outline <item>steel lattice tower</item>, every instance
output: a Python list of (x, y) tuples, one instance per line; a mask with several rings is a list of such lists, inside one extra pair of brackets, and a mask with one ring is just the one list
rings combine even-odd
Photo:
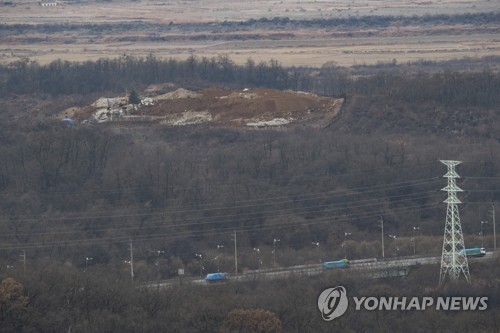
[(448, 192), (448, 198), (443, 202), (447, 203), (447, 211), (441, 263), (440, 280), (439, 284), (442, 284), (448, 274), (450, 280), (457, 280), (462, 272), (466, 279), (470, 283), (470, 276), (467, 258), (463, 250), (465, 248), (459, 214), (457, 205), (462, 202), (457, 198), (457, 192), (463, 192), (456, 184), (456, 179), (461, 177), (455, 172), (455, 166), (461, 163), (460, 161), (444, 160), (439, 161), (448, 167), (448, 171), (443, 177), (448, 178), (448, 185), (441, 190)]

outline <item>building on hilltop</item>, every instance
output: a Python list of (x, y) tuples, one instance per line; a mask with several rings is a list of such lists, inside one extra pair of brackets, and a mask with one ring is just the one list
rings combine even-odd
[(41, 5), (39, 6), (46, 7), (50, 7), (57, 6), (58, 4), (58, 2), (54, 1), (42, 1), (38, 3)]

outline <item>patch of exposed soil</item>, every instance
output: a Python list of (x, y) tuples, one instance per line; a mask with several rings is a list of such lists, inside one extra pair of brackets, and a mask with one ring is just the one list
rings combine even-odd
[(108, 117), (103, 116), (102, 107), (116, 101), (124, 99), (119, 97), (109, 98), (102, 98), (74, 115), (80, 122), (95, 116), (98, 122), (109, 121), (117, 122), (136, 119), (139, 115), (141, 120), (147, 119), (167, 126), (178, 126), (198, 124), (217, 126), (258, 128), (267, 127), (291, 127), (299, 125), (321, 128), (329, 126), (340, 113), (344, 100), (320, 96), (310, 93), (269, 89), (254, 89), (232, 90), (216, 88), (210, 88), (195, 92), (180, 88), (172, 92), (152, 97), (153, 103), (148, 106), (140, 106), (137, 110), (120, 105), (120, 110), (111, 108)]

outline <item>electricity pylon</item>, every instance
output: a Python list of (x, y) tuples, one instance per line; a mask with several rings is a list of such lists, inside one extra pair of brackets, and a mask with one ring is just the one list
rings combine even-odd
[(470, 282), (470, 276), (467, 258), (464, 249), (464, 243), (458, 208), (456, 205), (462, 203), (457, 197), (457, 192), (463, 192), (456, 184), (456, 179), (461, 177), (455, 172), (455, 166), (461, 163), (460, 161), (444, 160), (439, 161), (447, 166), (448, 171), (443, 177), (448, 178), (448, 185), (441, 190), (448, 192), (448, 198), (443, 202), (447, 203), (447, 211), (445, 228), (441, 263), (440, 278), (439, 284), (441, 285), (448, 274), (450, 280), (457, 280), (462, 272), (467, 281)]

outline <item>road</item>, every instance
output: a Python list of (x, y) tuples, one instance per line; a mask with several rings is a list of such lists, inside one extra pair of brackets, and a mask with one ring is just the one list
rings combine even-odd
[[(387, 258), (384, 260), (373, 258), (357, 260), (351, 260), (349, 263), (349, 271), (356, 270), (362, 272), (375, 272), (396, 270), (402, 268), (407, 268), (422, 265), (439, 264), (441, 260), (441, 256), (427, 257), (413, 257)], [(264, 269), (247, 271), (239, 275), (230, 277), (230, 281), (247, 281), (265, 279), (286, 278), (292, 275), (314, 276), (325, 272), (325, 268), (318, 264), (313, 264), (309, 265), (302, 265), (270, 269)], [(150, 281), (141, 284), (141, 287), (161, 287), (169, 287), (183, 283), (207, 284), (203, 278), (195, 277), (165, 280), (159, 281)], [(468, 257), (468, 261), (483, 260), (488, 260), (494, 257), (494, 252), (487, 252), (484, 257)]]

